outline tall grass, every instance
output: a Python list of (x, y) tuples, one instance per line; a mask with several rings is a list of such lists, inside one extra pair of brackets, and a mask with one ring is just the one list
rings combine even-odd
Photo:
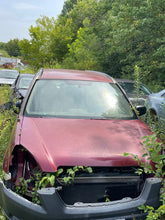
[(4, 107), (4, 104), (9, 102), (10, 98), (11, 92), (10, 86), (5, 85), (0, 87), (0, 174), (2, 174), (2, 166), (3, 156), (5, 152), (9, 142), (10, 134), (16, 118), (18, 116), (14, 113), (13, 109), (6, 110)]
[[(4, 155), (6, 151), (10, 138), (11, 131), (15, 122), (17, 116), (12, 109), (8, 110), (3, 110), (5, 109), (1, 108), (0, 113), (0, 176), (2, 179), (3, 175), (2, 167), (3, 165), (3, 161)], [(5, 85), (0, 87), (0, 107), (2, 107), (5, 103), (9, 102), (10, 98), (11, 91), (10, 87)], [(6, 219), (3, 214), (0, 207), (0, 220), (4, 220)]]

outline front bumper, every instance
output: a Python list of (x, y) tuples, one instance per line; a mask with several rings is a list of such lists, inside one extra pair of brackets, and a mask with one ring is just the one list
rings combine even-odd
[(0, 178), (0, 205), (8, 219), (15, 220), (21, 219), (26, 220), (71, 220), (75, 219), (77, 220), (88, 219), (107, 220), (112, 220), (145, 219), (146, 215), (137, 208), (142, 205), (142, 204), (152, 206), (155, 208), (159, 207), (160, 203), (159, 201), (160, 197), (161, 179), (159, 178), (148, 178), (145, 182), (143, 190), (139, 196), (135, 199), (127, 198), (120, 200), (112, 202), (102, 203), (92, 203), (88, 204), (84, 203), (77, 203), (74, 205), (68, 205), (64, 204), (55, 188), (44, 188), (38, 191), (39, 197), (42, 205), (38, 205), (31, 202), (18, 195), (11, 190), (5, 187), (2, 180)]

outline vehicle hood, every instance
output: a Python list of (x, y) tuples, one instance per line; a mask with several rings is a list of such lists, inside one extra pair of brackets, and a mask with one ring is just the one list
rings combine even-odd
[(148, 127), (140, 120), (101, 120), (79, 119), (31, 118), (25, 117), (23, 120), (21, 133), (19, 133), (20, 139), (20, 144), (26, 148), (34, 157), (42, 170), (46, 172), (55, 172), (59, 166), (73, 166), (77, 165), (88, 166), (124, 166), (137, 165), (131, 156), (127, 158), (123, 156), (124, 152), (132, 153), (137, 155), (142, 156), (141, 148), (142, 144), (141, 138), (145, 135), (150, 135), (151, 133)]
[(0, 84), (5, 84), (12, 85), (15, 81), (16, 79), (7, 78), (9, 79), (4, 78), (0, 78)]

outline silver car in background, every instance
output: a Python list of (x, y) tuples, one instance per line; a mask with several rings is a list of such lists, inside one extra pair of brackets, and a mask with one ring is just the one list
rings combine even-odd
[(157, 93), (153, 93), (148, 96), (146, 100), (146, 104), (147, 110), (148, 111), (151, 118), (152, 122), (156, 123), (157, 122), (159, 127), (161, 130), (165, 128), (165, 89)]
[(13, 84), (11, 87), (12, 91), (12, 96), (17, 98), (18, 99), (23, 99), (25, 96), (33, 79), (35, 75), (36, 74), (32, 74), (24, 73), (22, 74), (20, 74), (18, 78)]
[(3, 69), (1, 70), (0, 71), (0, 85), (10, 85), (10, 86), (16, 81), (19, 76), (20, 72), (19, 74), (19, 71), (15, 70)]
[(136, 81), (131, 80), (127, 79), (115, 79), (122, 88), (123, 88), (129, 99), (132, 103), (134, 106), (145, 105), (145, 101), (147, 96), (148, 96), (152, 93), (148, 87), (147, 89), (147, 86), (141, 83), (137, 84)]

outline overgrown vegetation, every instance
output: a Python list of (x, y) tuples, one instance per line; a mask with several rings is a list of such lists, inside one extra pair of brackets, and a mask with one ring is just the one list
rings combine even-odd
[[(9, 57), (9, 56), (6, 50), (5, 49), (0, 49), (0, 54), (5, 57)], [(0, 48), (1, 48), (1, 44), (0, 43)]]
[[(136, 160), (141, 167), (136, 172), (140, 175), (143, 171), (147, 174), (152, 174), (156, 177), (161, 178), (163, 179), (162, 183), (161, 196), (162, 205), (157, 209), (156, 210), (152, 207), (143, 205), (142, 206), (138, 208), (148, 213), (146, 220), (156, 220), (161, 219), (163, 220), (165, 217), (165, 180), (164, 182), (165, 176), (165, 169), (164, 171), (165, 165), (165, 154), (161, 154), (161, 150), (165, 151), (165, 146), (163, 145), (162, 147), (162, 143), (158, 141), (157, 137), (154, 133), (153, 135), (143, 137), (143, 144), (142, 149), (143, 155), (143, 159), (146, 158), (145, 162), (142, 161), (142, 159), (138, 158), (138, 156), (131, 153), (124, 153), (125, 156), (132, 156), (134, 160)], [(146, 161), (150, 161), (150, 160), (154, 163), (154, 167), (150, 164)]]
[[(10, 97), (11, 90), (9, 86), (0, 86), (0, 177), (3, 178), (3, 170), (2, 172), (3, 159), (5, 152), (9, 142), (10, 138), (11, 131), (15, 122), (16, 118), (16, 115), (12, 109), (8, 110), (3, 110), (5, 109), (1, 108), (4, 104), (5, 103), (9, 101)], [(2, 220), (6, 219), (2, 213), (0, 208), (0, 219)]]
[[(134, 160), (136, 160), (140, 166), (142, 168), (140, 168), (135, 172), (139, 174), (139, 176), (143, 172), (147, 173), (145, 174), (150, 174), (156, 176), (154, 177), (162, 178), (161, 199), (162, 204), (159, 208), (155, 210), (154, 208), (150, 206), (146, 206), (142, 205), (142, 206), (138, 208), (140, 209), (147, 213), (147, 217), (146, 220), (159, 220), (157, 219), (163, 220), (165, 217), (165, 152), (165, 134), (163, 129), (158, 125), (158, 121), (157, 120), (153, 120), (152, 116), (150, 115), (150, 111), (147, 111), (147, 115), (146, 113), (142, 118), (148, 125), (151, 129), (153, 131), (153, 135), (143, 137), (143, 144), (142, 148), (143, 156), (143, 160), (145, 157), (145, 162), (136, 155), (135, 155), (131, 153), (124, 153), (125, 156), (132, 156)], [(139, 84), (140, 80), (138, 79), (141, 79), (141, 74), (139, 66), (135, 66), (134, 76), (135, 78), (136, 84), (137, 96), (138, 98)], [(149, 159), (153, 163), (152, 165), (148, 163)]]
[[(32, 190), (32, 202), (39, 204), (40, 204), (40, 202), (37, 194), (37, 190), (44, 188), (48, 186), (54, 187), (55, 185), (55, 183), (59, 176), (63, 173), (63, 169), (61, 168), (60, 168), (54, 173), (48, 173), (44, 175), (43, 174), (41, 171), (39, 172), (35, 175), (35, 179), (29, 179), (25, 180), (24, 178), (20, 178), (20, 181), (18, 186), (16, 186), (16, 191), (19, 195), (23, 196), (26, 195), (26, 194), (28, 190), (28, 183), (32, 182), (33, 180), (35, 183), (35, 185)], [(68, 168), (66, 172), (66, 175), (61, 179), (63, 180), (65, 185), (71, 184), (74, 180), (76, 173), (77, 172), (81, 171), (82, 172), (92, 173), (92, 168), (90, 167), (79, 166), (75, 166), (72, 168)]]

